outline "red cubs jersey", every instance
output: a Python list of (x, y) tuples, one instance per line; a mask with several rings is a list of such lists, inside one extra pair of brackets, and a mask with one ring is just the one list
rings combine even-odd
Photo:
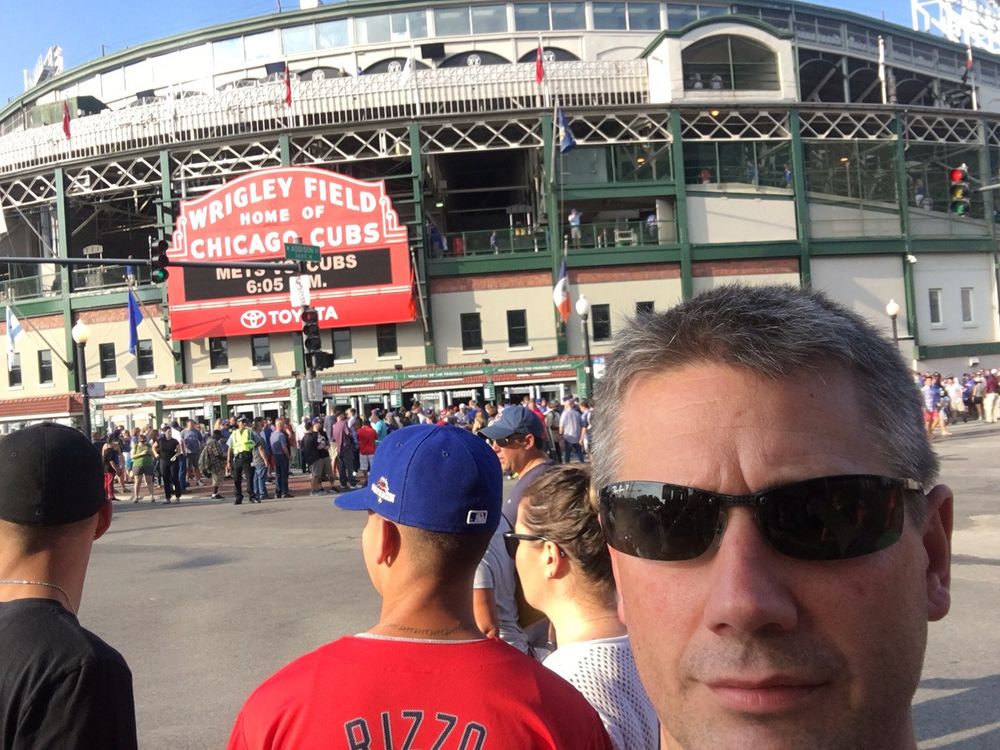
[(507, 644), (489, 639), (470, 642), (427, 642), (346, 636), (294, 661), (264, 682), (248, 699), (237, 718), (228, 746), (232, 750), (339, 748), (355, 750), (612, 750), (611, 742), (596, 712), (568, 682)]

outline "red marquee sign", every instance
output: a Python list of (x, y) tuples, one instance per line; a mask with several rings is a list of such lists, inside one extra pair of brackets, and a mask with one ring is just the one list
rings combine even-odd
[(169, 259), (217, 264), (200, 268), (172, 268), (167, 284), (171, 337), (178, 340), (301, 331), (301, 308), (291, 306), (289, 278), (300, 271), (226, 268), (225, 263), (283, 259), (286, 242), (320, 246), (320, 262), (306, 262), (306, 272), (311, 278), (311, 305), (319, 311), (321, 327), (330, 328), (413, 321), (416, 316), (406, 227), (401, 227), (383, 181), (365, 182), (317, 168), (296, 167), (259, 170), (246, 174), (199, 198), (182, 202), (168, 255)]

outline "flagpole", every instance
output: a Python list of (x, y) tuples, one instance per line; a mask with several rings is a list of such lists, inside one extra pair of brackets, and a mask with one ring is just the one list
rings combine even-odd
[[(142, 312), (145, 319), (148, 319), (152, 322), (155, 316), (151, 314), (140, 298), (135, 292), (136, 288), (132, 282), (126, 279), (126, 284), (129, 291), (133, 296)], [(154, 324), (154, 328), (173, 358), (174, 354), (173, 349), (168, 340), (158, 326)]]
[(975, 77), (971, 43), (967, 45), (967, 62), (966, 64), (969, 75), (969, 83), (971, 94), (971, 105), (973, 111), (978, 111), (978, 103), (975, 82)]
[(886, 76), (885, 71), (885, 55), (884, 38), (880, 35), (878, 38), (878, 78), (880, 82), (882, 104), (887, 104)]

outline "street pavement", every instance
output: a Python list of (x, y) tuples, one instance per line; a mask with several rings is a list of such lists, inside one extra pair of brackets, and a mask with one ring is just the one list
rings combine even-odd
[[(133, 670), (140, 745), (144, 750), (199, 750), (224, 746), (239, 706), (258, 683), (292, 659), (344, 634), (362, 631), (377, 619), (378, 603), (360, 556), (360, 536), (365, 514), (339, 511), (331, 506), (332, 496), (310, 497), (305, 476), (293, 476), (293, 498), (233, 506), (231, 482), (224, 501), (211, 501), (205, 487), (178, 504), (118, 503), (111, 529), (94, 547), (80, 618), (82, 623), (120, 650)], [(915, 701), (915, 723), (920, 749), (994, 750), (1000, 746), (1000, 452), (1000, 425), (955, 425), (953, 437), (935, 439), (942, 466), (942, 480), (956, 491), (952, 612), (944, 621), (931, 624), (923, 679)]]

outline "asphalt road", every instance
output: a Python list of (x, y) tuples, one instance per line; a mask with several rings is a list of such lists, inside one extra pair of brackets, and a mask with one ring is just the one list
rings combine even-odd
[[(178, 750), (223, 747), (240, 704), (258, 683), (293, 658), (344, 634), (362, 631), (376, 619), (378, 603), (364, 570), (358, 546), (364, 515), (334, 510), (328, 497), (309, 497), (298, 476), (291, 487), (298, 497), (240, 506), (208, 499), (206, 490), (179, 505), (119, 504), (111, 529), (95, 546), (80, 616), (82, 622), (123, 652), (134, 673), (140, 747), (150, 750)], [(920, 749), (986, 750), (1000, 747), (1000, 536), (1000, 425), (957, 425), (954, 436), (936, 441), (942, 464), (942, 478), (956, 493), (952, 614), (931, 626), (923, 680), (915, 702), (915, 722)]]

